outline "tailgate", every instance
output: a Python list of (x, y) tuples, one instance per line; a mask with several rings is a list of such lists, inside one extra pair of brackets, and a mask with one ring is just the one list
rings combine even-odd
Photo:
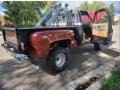
[(26, 55), (22, 53), (21, 52), (18, 41), (19, 41), (18, 38), (19, 37), (17, 33), (17, 29), (15, 28), (13, 28), (3, 27), (2, 30), (4, 41), (5, 42), (1, 45), (9, 52), (10, 52), (11, 55), (20, 60), (24, 60), (28, 59), (27, 55)]
[(18, 50), (18, 46), (17, 37), (16, 29), (15, 28), (11, 28), (3, 27), (2, 29), (4, 41), (4, 45), (5, 44), (10, 47), (16, 50)]

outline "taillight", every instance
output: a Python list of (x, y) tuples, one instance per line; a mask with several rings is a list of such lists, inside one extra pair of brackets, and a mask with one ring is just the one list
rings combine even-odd
[(21, 42), (21, 49), (24, 50), (25, 50), (25, 46), (23, 42)]

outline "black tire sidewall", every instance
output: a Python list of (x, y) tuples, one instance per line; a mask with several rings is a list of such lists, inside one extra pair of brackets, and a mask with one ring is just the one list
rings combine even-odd
[[(54, 72), (58, 72), (63, 70), (67, 65), (68, 57), (66, 52), (64, 48), (60, 47), (57, 47), (55, 48), (51, 51), (50, 52), (47, 59), (47, 64), (50, 69)], [(59, 54), (62, 53), (65, 55), (66, 59), (64, 65), (61, 67), (57, 67), (56, 62), (56, 56)]]
[(99, 51), (101, 48), (99, 43), (94, 43), (94, 49), (97, 51)]

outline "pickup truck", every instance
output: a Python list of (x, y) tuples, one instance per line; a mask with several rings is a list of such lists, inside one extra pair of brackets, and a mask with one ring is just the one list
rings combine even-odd
[[(2, 27), (4, 42), (2, 45), (2, 46), (12, 53), (13, 56), (21, 60), (25, 60), (31, 58), (46, 58), (47, 64), (48, 67), (54, 72), (58, 72), (64, 69), (67, 65), (68, 60), (68, 56), (66, 52), (66, 49), (72, 48), (76, 48), (82, 45), (90, 43), (93, 43), (95, 50), (99, 51), (100, 49), (100, 44), (104, 44), (105, 45), (110, 43), (112, 36), (112, 27), (111, 18), (108, 10), (106, 9), (100, 9), (102, 10), (97, 10), (94, 15), (94, 18), (91, 17), (87, 11), (78, 11), (77, 14), (74, 14), (70, 17), (64, 17), (59, 15), (60, 13), (58, 15), (54, 21), (55, 22), (51, 22), (51, 27), (49, 24), (49, 27), (36, 27), (30, 28), (10, 27)], [(89, 22), (84, 21), (84, 18), (82, 17), (87, 17), (88, 20), (89, 18)], [(63, 18), (62, 20), (66, 20), (71, 19), (71, 20), (64, 22), (59, 19)], [(99, 13), (102, 13), (103, 15), (98, 21), (98, 17), (102, 14)], [(64, 15), (69, 15), (67, 14), (71, 12), (68, 12)], [(62, 10), (62, 14), (63, 16), (63, 12)]]

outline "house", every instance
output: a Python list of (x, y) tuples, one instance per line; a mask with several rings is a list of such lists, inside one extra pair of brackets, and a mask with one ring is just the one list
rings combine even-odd
[(10, 23), (10, 21), (6, 20), (4, 17), (4, 15), (0, 15), (0, 26), (3, 26)]

